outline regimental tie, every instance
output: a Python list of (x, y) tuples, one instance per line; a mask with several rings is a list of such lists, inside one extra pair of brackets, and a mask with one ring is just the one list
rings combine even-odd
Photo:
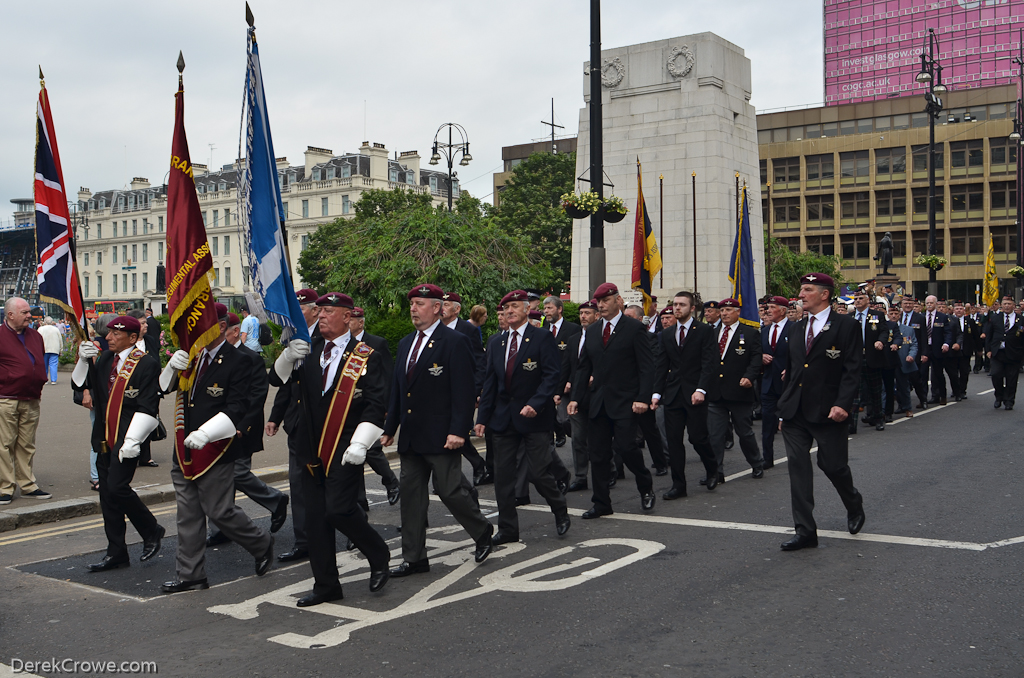
[(202, 379), (211, 361), (211, 356), (209, 352), (204, 352), (203, 357), (199, 371), (197, 375), (195, 383), (199, 383)]
[(931, 345), (932, 335), (933, 320), (934, 312), (930, 311), (927, 318), (927, 332), (928, 344)]
[(680, 324), (680, 330), (678, 340), (678, 346), (681, 352), (683, 348), (686, 337), (686, 329), (684, 325)]
[(111, 370), (109, 376), (109, 388), (112, 388), (116, 380), (120, 360), (120, 356), (118, 354), (114, 354), (112, 362)]
[(334, 345), (332, 341), (328, 341), (325, 345), (321, 362), (322, 366), (322, 392), (326, 392), (328, 384), (328, 379), (331, 363), (331, 358), (333, 351)]
[(513, 329), (510, 333), (510, 341), (507, 359), (505, 369), (505, 387), (507, 392), (510, 389), (512, 376), (514, 370), (517, 351), (517, 342), (518, 332)]
[(1008, 333), (1010, 329), (1010, 315), (1004, 313), (1004, 333)]
[(778, 323), (774, 323), (773, 326), (771, 338), (770, 342), (770, 346), (773, 353), (774, 353), (776, 347), (777, 339), (778, 327)]
[(553, 336), (557, 336), (557, 328), (555, 324), (552, 324), (551, 327), (551, 332)]
[(808, 355), (814, 341), (813, 325), (815, 320), (815, 316), (811, 315), (808, 319), (808, 330), (805, 342), (805, 351)]
[(612, 323), (609, 321), (605, 321), (602, 337), (603, 345), (606, 347), (610, 339), (611, 334), (612, 330)]
[(420, 348), (422, 342), (425, 337), (425, 333), (421, 330), (418, 334), (417, 339), (412, 349), (407, 367), (407, 381), (411, 380), (412, 375), (417, 361)]
[(721, 337), (719, 341), (719, 353), (721, 357), (728, 345), (728, 341), (730, 330), (730, 326), (724, 326)]

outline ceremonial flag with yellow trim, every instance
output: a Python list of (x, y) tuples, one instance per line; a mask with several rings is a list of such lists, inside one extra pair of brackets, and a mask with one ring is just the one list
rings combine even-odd
[[(212, 258), (197, 197), (184, 124), (184, 100), (183, 87), (179, 79), (179, 89), (176, 95), (175, 119), (167, 194), (167, 294), (172, 340), (175, 345), (189, 352), (191, 363), (203, 348), (220, 334), (218, 319), (211, 290), (210, 273), (212, 269)], [(191, 386), (193, 374), (192, 369), (182, 372), (180, 386), (187, 391)]]
[(983, 287), (982, 301), (985, 305), (991, 306), (999, 302), (999, 283), (996, 271), (993, 242), (990, 236), (990, 242), (985, 263), (985, 271)]
[(638, 185), (634, 240), (634, 248), (632, 266), (632, 289), (640, 289), (642, 293), (644, 310), (645, 315), (654, 315), (653, 302), (651, 295), (653, 278), (662, 268), (662, 261), (645, 202), (642, 189), (642, 174), (640, 162), (637, 158), (637, 175)]
[(741, 303), (739, 322), (754, 327), (760, 327), (755, 284), (747, 188), (744, 184), (741, 190), (741, 206), (735, 243), (731, 257), (729, 280), (732, 284), (732, 297)]

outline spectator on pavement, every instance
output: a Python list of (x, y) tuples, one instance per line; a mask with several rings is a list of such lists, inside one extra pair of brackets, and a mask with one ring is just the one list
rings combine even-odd
[(241, 311), (243, 318), (241, 328), (240, 339), (245, 346), (259, 354), (262, 354), (262, 347), (259, 342), (260, 328), (260, 324), (258, 318), (250, 314), (248, 308), (243, 307)]
[(63, 346), (63, 337), (55, 322), (51, 317), (47, 316), (43, 321), (38, 331), (43, 340), (46, 374), (50, 384), (57, 384), (57, 379), (58, 359)]
[(4, 305), (5, 317), (0, 330), (0, 505), (9, 504), (13, 499), (16, 484), (21, 487), (22, 497), (49, 499), (51, 495), (38, 487), (33, 471), (36, 432), (39, 420), (42, 388), (46, 380), (43, 339), (37, 331), (30, 329), (31, 311), (27, 301), (19, 297), (10, 297)]

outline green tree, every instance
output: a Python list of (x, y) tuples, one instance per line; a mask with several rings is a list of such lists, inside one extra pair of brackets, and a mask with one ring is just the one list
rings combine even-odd
[(837, 288), (844, 281), (841, 268), (842, 262), (838, 257), (831, 255), (822, 255), (812, 251), (794, 252), (776, 238), (769, 238), (765, 235), (765, 251), (770, 252), (771, 272), (769, 283), (769, 294), (792, 298), (796, 297), (800, 287), (799, 278), (809, 273), (823, 273), (831, 276), (835, 280)]
[[(321, 291), (334, 290), (349, 294), (366, 310), (368, 331), (386, 327), (389, 341), (409, 331), (407, 292), (418, 283), (429, 282), (462, 295), (464, 308), (483, 302), (492, 309), (505, 293), (516, 288), (533, 287), (545, 289), (557, 284), (550, 265), (541, 258), (525, 237), (502, 230), (485, 213), (479, 200), (464, 194), (450, 214), (444, 206), (432, 207), (430, 196), (400, 189), (366, 191), (355, 205), (355, 217), (321, 225), (311, 237), (308, 248), (299, 256), (299, 271), (306, 284)], [(497, 322), (492, 312), (489, 325)]]
[(509, 233), (525, 236), (540, 253), (541, 257), (549, 263), (560, 281), (554, 289), (556, 293), (568, 287), (570, 278), (572, 221), (561, 209), (561, 195), (574, 190), (576, 154), (535, 153), (515, 167), (510, 178), (501, 193), (499, 205), (492, 212), (499, 226)]

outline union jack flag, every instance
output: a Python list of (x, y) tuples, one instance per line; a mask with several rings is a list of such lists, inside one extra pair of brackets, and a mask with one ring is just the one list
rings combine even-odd
[(39, 295), (42, 300), (57, 304), (76, 320), (79, 327), (85, 327), (84, 306), (74, 254), (74, 246), (64, 182), (46, 88), (41, 79), (41, 89), (37, 105), (37, 142), (36, 146), (34, 192), (36, 224), (36, 244), (38, 257), (37, 276)]

